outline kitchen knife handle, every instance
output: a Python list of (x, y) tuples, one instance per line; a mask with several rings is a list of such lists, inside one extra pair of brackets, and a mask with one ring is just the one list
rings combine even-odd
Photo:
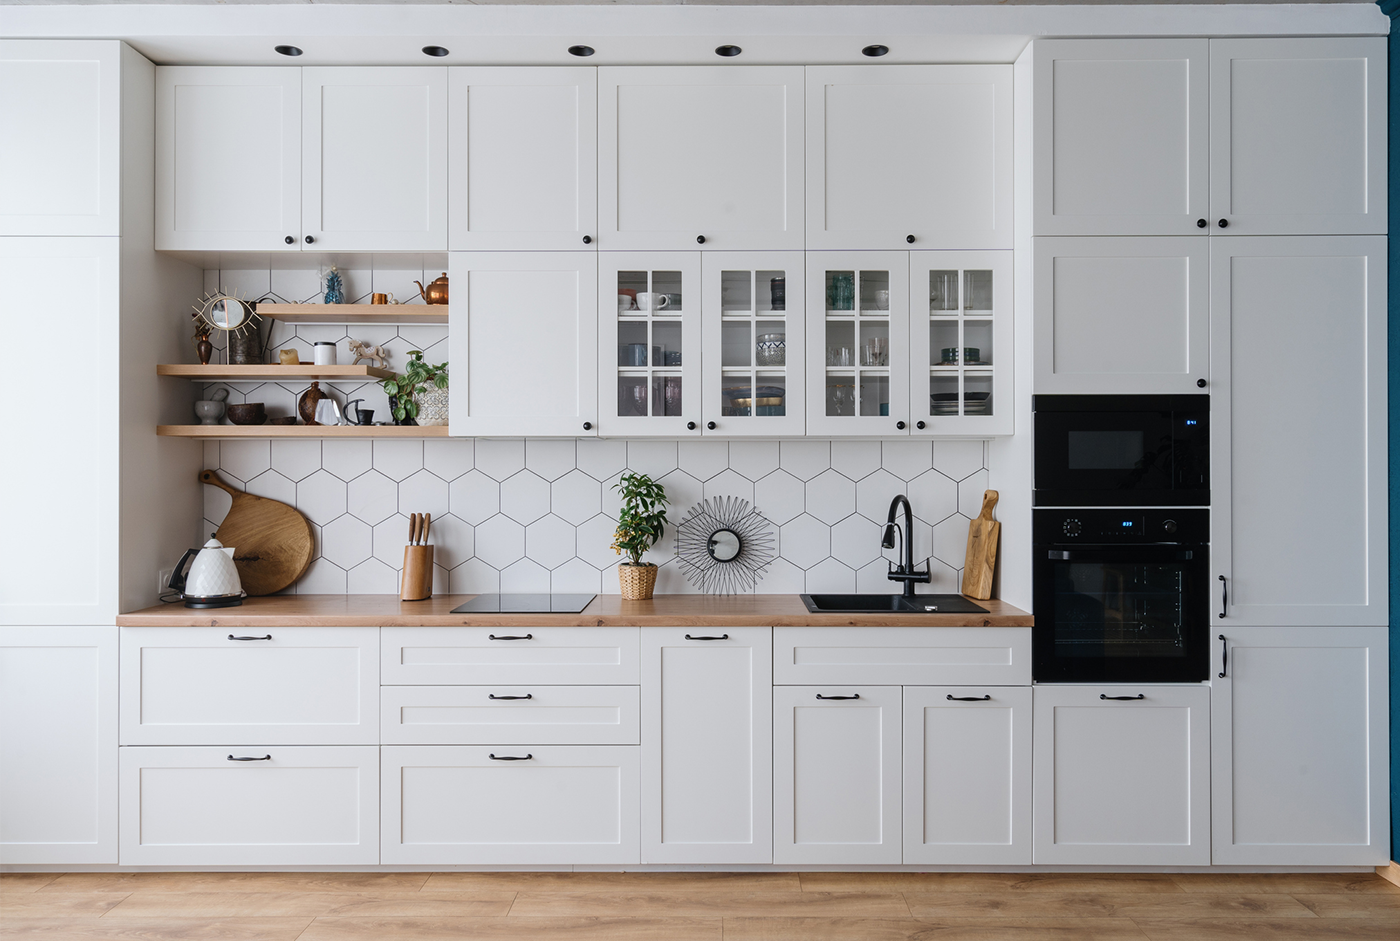
[(420, 544), (424, 545), (428, 544), (428, 539), (431, 522), (431, 513), (423, 515), (421, 522)]
[(228, 640), (233, 641), (258, 641), (271, 640), (273, 639), (271, 634), (259, 637), (253, 636), (236, 636), (232, 634), (228, 634)]
[(816, 699), (821, 700), (839, 701), (842, 700), (858, 700), (861, 698), (859, 694), (855, 694), (848, 696), (825, 696), (820, 693), (816, 694)]
[(972, 702), (975, 701), (991, 701), (991, 696), (990, 695), (966, 697), (955, 696), (949, 693), (946, 698), (950, 701)]
[(411, 513), (409, 517), (409, 533), (408, 540), (410, 545), (413, 545), (415, 541), (416, 531), (416, 523), (417, 513)]

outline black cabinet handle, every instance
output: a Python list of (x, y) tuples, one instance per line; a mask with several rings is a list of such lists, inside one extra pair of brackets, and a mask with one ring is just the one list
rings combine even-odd
[(273, 640), (272, 635), (270, 634), (260, 637), (250, 636), (236, 636), (232, 634), (228, 634), (228, 640), (233, 641), (256, 641)]
[(1219, 678), (1225, 678), (1227, 675), (1227, 666), (1228, 648), (1226, 636), (1222, 634), (1217, 636), (1222, 645), (1221, 654), (1221, 672), (1217, 673)]
[(315, 240), (313, 236), (307, 235), (304, 240), (308, 244), (312, 244)]
[(990, 695), (966, 697), (955, 696), (949, 693), (946, 698), (950, 701), (972, 702), (975, 701), (991, 701), (991, 696)]
[(1217, 223), (1219, 228), (1223, 229), (1228, 227), (1229, 223), (1227, 219), (1221, 218)]
[(706, 240), (705, 236), (699, 235), (696, 240), (700, 244), (705, 244)]
[(903, 421), (897, 421), (897, 428), (900, 430), (904, 430), (906, 427), (906, 423)]
[(1100, 700), (1121, 701), (1129, 701), (1142, 700), (1146, 699), (1145, 694), (1139, 694), (1135, 696), (1109, 696), (1105, 694), (1100, 694)]
[(493, 641), (504, 641), (533, 640), (533, 634), (519, 635), (503, 635), (499, 636), (492, 634), (487, 637)]
[(532, 700), (533, 694), (527, 694), (522, 696), (514, 695), (510, 695), (498, 696), (494, 694), (488, 694), (488, 699), (492, 700), (505, 701)]
[(271, 758), (270, 754), (262, 757), (236, 757), (232, 755), (227, 755), (227, 760), (232, 761), (248, 762), (253, 761), (263, 761), (270, 760)]
[(922, 430), (926, 428), (926, 423), (923, 421), (919, 421), (915, 424), (917, 429)]
[(591, 430), (593, 426), (591, 422), (585, 421), (583, 424), (583, 429), (587, 431), (587, 430)]
[(592, 243), (592, 237), (588, 235), (584, 235), (582, 238), (583, 243), (587, 245)]
[(686, 640), (699, 641), (722, 641), (727, 640), (731, 637), (727, 633), (717, 636), (707, 635), (693, 636), (689, 634), (684, 635)]
[(709, 430), (716, 430), (717, 426), (716, 422), (712, 421), (708, 421), (705, 427)]
[(1203, 378), (1196, 380), (1196, 384), (1198, 388), (1205, 388), (1207, 385), (1207, 380)]
[(1221, 583), (1221, 610), (1218, 615), (1218, 618), (1223, 619), (1227, 616), (1227, 582), (1226, 578), (1223, 574), (1218, 576), (1218, 579)]
[(697, 426), (695, 422), (691, 421), (686, 424), (687, 430), (695, 430)]
[(524, 761), (533, 759), (533, 754), (529, 753), (525, 756), (497, 756), (493, 753), (489, 753), (489, 757), (491, 760), (502, 761)]
[(911, 234), (906, 236), (906, 242), (911, 244), (915, 242), (915, 236)]
[(293, 236), (287, 235), (284, 240), (286, 244), (290, 245), (295, 243), (295, 239)]
[(1207, 227), (1208, 223), (1206, 219), (1201, 218), (1196, 221), (1196, 226), (1203, 229)]
[(848, 696), (825, 696), (820, 693), (816, 694), (816, 699), (821, 700), (839, 701), (840, 700), (858, 700), (861, 698), (859, 694), (855, 694)]

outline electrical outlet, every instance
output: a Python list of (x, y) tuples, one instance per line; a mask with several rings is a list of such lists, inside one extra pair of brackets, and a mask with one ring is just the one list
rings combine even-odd
[(174, 569), (172, 568), (159, 569), (157, 592), (163, 592), (168, 590), (169, 581), (173, 575)]

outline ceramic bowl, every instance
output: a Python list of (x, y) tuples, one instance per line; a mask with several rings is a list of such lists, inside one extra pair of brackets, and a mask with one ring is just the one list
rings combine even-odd
[(260, 425), (265, 423), (267, 418), (265, 410), (265, 403), (257, 403), (232, 404), (227, 407), (227, 415), (231, 423), (238, 425)]

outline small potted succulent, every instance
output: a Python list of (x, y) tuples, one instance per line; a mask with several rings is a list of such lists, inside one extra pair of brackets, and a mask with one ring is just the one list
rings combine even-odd
[(440, 426), (448, 424), (448, 363), (443, 363), (436, 366), (424, 363), (422, 351), (412, 350), (403, 374), (379, 383), (390, 399), (390, 411), (398, 425)]
[(629, 560), (620, 563), (618, 570), (622, 597), (627, 600), (647, 600), (652, 598), (659, 568), (654, 564), (641, 562), (642, 556), (660, 540), (667, 522), (665, 508), (668, 503), (664, 488), (647, 475), (629, 472), (623, 474), (613, 488), (621, 493), (622, 504), (612, 546), (618, 554), (626, 554)]

